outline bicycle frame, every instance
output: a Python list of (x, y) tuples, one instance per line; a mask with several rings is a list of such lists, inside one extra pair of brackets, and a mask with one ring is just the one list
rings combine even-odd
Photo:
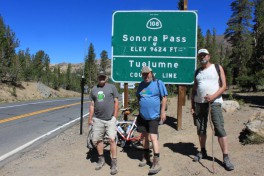
[[(141, 135), (137, 136), (132, 136), (133, 132), (136, 130), (137, 126), (136, 124), (137, 116), (134, 117), (136, 118), (132, 121), (117, 121), (116, 126), (117, 133), (121, 136), (121, 139), (118, 140), (123, 140), (120, 142), (123, 142), (123, 146), (124, 146), (126, 142), (131, 141), (139, 141), (141, 139)], [(130, 129), (126, 135), (126, 133), (124, 134), (118, 130), (118, 126), (120, 126), (122, 129), (122, 124), (126, 124), (127, 126), (132, 124), (132, 125)]]

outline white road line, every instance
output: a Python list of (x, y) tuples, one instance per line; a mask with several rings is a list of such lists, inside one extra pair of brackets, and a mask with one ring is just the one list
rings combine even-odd
[[(79, 118), (77, 118), (57, 128), (33, 140), (15, 149), (5, 154), (0, 157), (0, 162), (16, 153), (22, 150), (31, 145), (37, 141), (49, 135), (50, 135), (55, 132), (73, 123), (78, 120), (80, 120), (80, 116)], [(84, 115), (82, 116), (84, 117), (89, 115), (89, 113), (88, 113)]]
[(38, 104), (51, 102), (64, 101), (73, 100), (77, 100), (75, 99), (65, 99), (61, 100), (57, 100), (45, 101), (41, 102), (29, 103), (25, 104), (15, 105), (10, 106), (0, 107), (0, 109), (3, 109), (12, 107), (16, 107), (28, 105)]

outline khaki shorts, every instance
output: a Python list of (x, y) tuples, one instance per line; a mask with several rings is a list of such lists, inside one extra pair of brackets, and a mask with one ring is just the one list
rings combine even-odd
[(94, 144), (98, 142), (98, 141), (102, 141), (104, 138), (105, 137), (109, 139), (115, 139), (117, 133), (116, 128), (116, 118), (114, 117), (112, 117), (112, 119), (107, 121), (99, 119), (94, 117), (93, 120), (93, 138), (92, 140)]

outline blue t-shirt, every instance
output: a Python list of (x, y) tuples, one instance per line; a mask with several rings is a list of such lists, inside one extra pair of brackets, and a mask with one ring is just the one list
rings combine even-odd
[[(153, 81), (149, 82), (151, 83), (146, 83), (143, 81), (140, 83), (136, 94), (139, 100), (140, 111), (140, 115), (146, 120), (152, 120), (160, 117), (160, 106), (161, 100), (160, 98), (168, 95), (166, 88), (164, 84), (161, 80), (157, 80)], [(159, 87), (157, 82), (157, 81), (159, 82)]]

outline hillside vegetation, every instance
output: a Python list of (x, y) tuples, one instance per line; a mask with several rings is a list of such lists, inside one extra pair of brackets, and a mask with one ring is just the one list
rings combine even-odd
[(61, 87), (59, 90), (55, 90), (48, 87), (41, 83), (33, 82), (22, 82), (21, 84), (15, 87), (15, 86), (4, 84), (0, 84), (0, 92), (1, 96), (0, 99), (0, 103), (12, 102), (21, 101), (34, 100), (50, 98), (72, 97), (81, 97), (80, 93), (63, 89)]

